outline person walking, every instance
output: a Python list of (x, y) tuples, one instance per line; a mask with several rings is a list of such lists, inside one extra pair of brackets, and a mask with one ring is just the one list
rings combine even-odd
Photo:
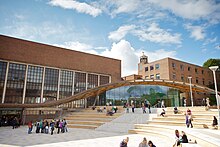
[(132, 110), (133, 114), (135, 110), (135, 106), (133, 102), (132, 104)]
[(53, 120), (52, 119), (50, 125), (51, 131), (51, 135), (53, 135), (53, 133), (55, 125), (55, 121)]
[(143, 114), (146, 113), (146, 108), (144, 103), (142, 103), (142, 106)]
[(149, 101), (148, 103), (148, 108), (150, 114), (151, 112), (151, 105)]
[(28, 134), (31, 134), (32, 132), (33, 125), (31, 120), (29, 123), (28, 121)]

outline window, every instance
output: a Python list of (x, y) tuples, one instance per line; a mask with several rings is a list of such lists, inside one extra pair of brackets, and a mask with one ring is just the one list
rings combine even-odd
[(71, 96), (72, 94), (73, 78), (73, 72), (71, 71), (61, 70), (60, 75), (60, 87), (59, 92), (60, 90), (59, 95), (59, 99), (65, 98)]
[(156, 79), (160, 79), (160, 74), (156, 74)]
[(176, 64), (174, 63), (172, 63), (172, 67), (175, 68)]
[(101, 74), (100, 79), (100, 85), (101, 85), (109, 83), (109, 76), (102, 76)]
[(156, 70), (160, 68), (160, 65), (158, 64), (156, 64), (155, 67)]
[(145, 67), (145, 71), (148, 71), (148, 67)]
[(150, 76), (145, 76), (145, 79), (148, 79), (149, 77)]
[(184, 70), (184, 66), (182, 65), (180, 65), (180, 68), (183, 72)]
[(75, 80), (74, 87), (74, 94), (76, 94), (85, 90), (86, 90), (86, 73), (75, 72), (74, 82)]
[(181, 81), (184, 82), (184, 76), (182, 74), (181, 79)]
[(43, 67), (34, 66), (30, 66), (29, 64), (28, 69), (27, 77), (26, 90), (25, 99), (25, 103), (40, 103), (41, 91), (42, 87), (43, 71)]
[(154, 79), (154, 75), (150, 75), (150, 79)]
[(176, 79), (176, 75), (177, 74), (173, 73), (172, 78), (175, 79)]
[(87, 86), (88, 84), (87, 89), (96, 88), (94, 87), (98, 86), (98, 75), (90, 74), (88, 74), (88, 81)]
[(150, 66), (150, 70), (153, 70), (154, 68), (154, 66)]
[(198, 69), (196, 67), (195, 69), (195, 73), (198, 73)]
[(198, 77), (196, 77), (196, 83), (198, 83)]
[(7, 63), (5, 62), (1, 62), (0, 60), (0, 103), (2, 100), (2, 96), (4, 87), (5, 79), (6, 71)]
[(188, 67), (188, 71), (191, 71), (191, 67)]
[(44, 87), (44, 91), (43, 96), (45, 99), (44, 98), (43, 102), (46, 101), (52, 101), (57, 99), (58, 82), (59, 72), (59, 70), (58, 69), (46, 68), (45, 69), (45, 74)]
[(204, 70), (200, 71), (203, 73), (201, 74), (204, 74)]
[(202, 81), (203, 85), (205, 85), (205, 81), (203, 77)]
[(139, 64), (139, 71), (143, 70), (142, 69), (142, 64)]
[(7, 83), (7, 87), (5, 97), (5, 103), (22, 103), (23, 98), (23, 93), (25, 77), (26, 69), (26, 65), (11, 63), (9, 65), (8, 76)]

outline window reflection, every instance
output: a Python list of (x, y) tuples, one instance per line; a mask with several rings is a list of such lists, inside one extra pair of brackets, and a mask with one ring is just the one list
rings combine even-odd
[(28, 66), (27, 80), (26, 89), (25, 99), (25, 103), (40, 103), (41, 93), (42, 85), (43, 71), (43, 67), (32, 66)]
[(60, 99), (71, 96), (72, 94), (72, 89), (73, 77), (73, 73), (74, 72), (70, 71), (61, 70), (60, 80), (59, 99)]
[(22, 103), (23, 92), (25, 76), (26, 65), (11, 63), (9, 65), (8, 77), (7, 81), (7, 85), (5, 99), (5, 103)]
[(57, 98), (58, 82), (58, 80), (59, 70), (57, 69), (46, 68), (45, 71), (44, 87), (43, 102), (48, 101), (56, 100)]
[(0, 104), (2, 101), (2, 96), (4, 87), (5, 79), (7, 64), (8, 63), (0, 61)]

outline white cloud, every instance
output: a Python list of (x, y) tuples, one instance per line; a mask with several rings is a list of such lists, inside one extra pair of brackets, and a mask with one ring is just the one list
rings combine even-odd
[(203, 40), (205, 37), (206, 36), (204, 32), (204, 27), (200, 26), (192, 26), (191, 24), (187, 24), (186, 26), (185, 24), (185, 28), (189, 31), (191, 32), (191, 33), (190, 37), (195, 39), (196, 40)]
[(76, 41), (71, 41), (69, 42), (64, 42), (64, 44), (54, 44), (52, 45), (64, 48), (73, 50), (78, 51), (84, 52), (92, 54), (94, 54), (98, 55), (98, 51), (97, 53), (93, 48), (94, 47), (88, 44), (83, 43)]
[(50, 5), (55, 6), (59, 6), (65, 9), (71, 9), (75, 10), (80, 13), (83, 13), (88, 14), (94, 17), (95, 17), (101, 14), (102, 12), (102, 10), (98, 8), (93, 7), (93, 6), (86, 3), (81, 3), (74, 0), (51, 0), (49, 3)]
[(176, 54), (176, 51), (167, 51), (163, 49), (156, 50), (152, 52), (151, 51), (141, 50), (134, 49), (130, 43), (131, 42), (129, 42), (125, 40), (121, 40), (117, 43), (113, 43), (110, 49), (107, 49), (103, 51), (99, 52), (98, 52), (95, 50), (93, 50), (100, 47), (94, 47), (90, 45), (83, 43), (77, 42), (79, 41), (66, 42), (63, 44), (62, 45), (58, 44), (53, 44), (56, 46), (79, 51), (103, 56), (117, 59), (121, 60), (121, 66), (122, 76), (130, 75), (133, 74), (137, 74), (138, 68), (139, 57), (142, 55), (142, 52), (145, 52), (145, 56), (146, 54), (149, 58), (149, 60), (150, 62), (168, 57), (175, 58)]
[(141, 0), (128, 0), (130, 1), (126, 0), (111, 0), (107, 2), (109, 3), (107, 4), (110, 4), (115, 6), (111, 13), (112, 13), (113, 16), (120, 13), (128, 13), (133, 12), (138, 9), (141, 5), (139, 4), (141, 4)]
[(175, 33), (176, 34), (172, 34), (168, 31), (161, 29), (157, 23), (151, 23), (147, 29), (142, 29), (136, 30), (132, 33), (137, 36), (138, 36), (140, 40), (145, 41), (149, 41), (157, 43), (166, 43), (181, 44), (181, 34)]
[(145, 41), (149, 41), (157, 43), (168, 43), (177, 44), (181, 44), (181, 35), (177, 33), (173, 34), (172, 34), (168, 31), (161, 29), (157, 23), (152, 23), (147, 27), (149, 28), (144, 28), (138, 27), (134, 25), (127, 25), (119, 27), (119, 29), (115, 31), (109, 33), (109, 34), (108, 38), (112, 40), (117, 41), (123, 39), (127, 34), (131, 34), (138, 37), (140, 40)]
[(220, 45), (217, 45), (215, 48), (218, 50), (220, 50)]
[(108, 37), (109, 39), (114, 41), (118, 41), (124, 38), (127, 34), (128, 33), (130, 32), (128, 31), (134, 30), (136, 26), (134, 25), (124, 25), (126, 26), (122, 26), (118, 28), (118, 30), (111, 32), (110, 32)]
[(144, 52), (145, 55), (148, 56), (149, 62), (151, 62), (165, 58), (166, 58), (168, 57), (177, 59), (176, 56), (177, 52), (176, 54), (176, 51), (167, 51), (163, 49), (158, 49), (160, 50), (156, 50), (152, 52), (144, 50), (143, 51), (139, 51), (138, 53), (140, 56), (141, 52)]
[(113, 43), (111, 49), (103, 52), (100, 54), (103, 56), (119, 59), (122, 61), (122, 76), (133, 74), (137, 74), (137, 64), (139, 59), (135, 52), (135, 49), (131, 46), (130, 42), (129, 42), (125, 40), (122, 40), (117, 43)]
[(204, 43), (202, 44), (205, 45), (216, 42), (217, 41), (217, 37), (213, 38), (210, 38), (206, 39)]
[(155, 6), (159, 6), (164, 9), (166, 9), (170, 11), (176, 15), (181, 17), (194, 20), (203, 18), (204, 19), (211, 19), (212, 16), (217, 17), (217, 15), (220, 15), (220, 10), (219, 12), (220, 6), (220, 4), (218, 4), (213, 0), (192, 0), (188, 1), (184, 0), (183, 1), (179, 0), (169, 0), (169, 2), (162, 0), (150, 0), (151, 3), (155, 4)]

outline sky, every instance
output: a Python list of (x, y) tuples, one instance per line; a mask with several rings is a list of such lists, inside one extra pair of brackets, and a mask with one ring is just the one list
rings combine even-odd
[(146, 56), (147, 54), (149, 62), (168, 57), (173, 58), (194, 64), (202, 66), (205, 61), (211, 58), (220, 59), (220, 0), (95, 0), (4, 0), (0, 0), (0, 34), (42, 43), (103, 56), (122, 60), (122, 76), (137, 74), (138, 70), (138, 63), (143, 51)]

